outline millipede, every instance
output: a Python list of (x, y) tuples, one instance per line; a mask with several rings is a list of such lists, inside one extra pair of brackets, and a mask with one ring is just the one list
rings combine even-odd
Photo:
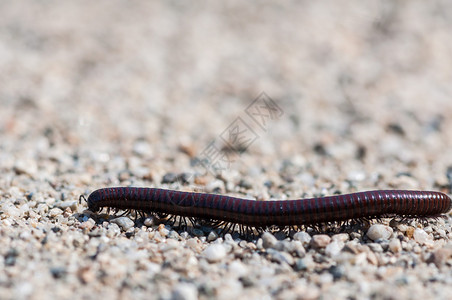
[(86, 200), (90, 211), (99, 212), (104, 208), (127, 213), (134, 211), (141, 215), (150, 214), (174, 223), (178, 223), (186, 226), (188, 220), (194, 225), (201, 222), (215, 228), (222, 227), (222, 232), (233, 230), (238, 226), (240, 233), (250, 233), (255, 229), (260, 232), (268, 228), (293, 229), (309, 226), (318, 226), (322, 224), (334, 224), (357, 220), (367, 220), (398, 216), (404, 219), (411, 218), (435, 218), (449, 211), (452, 206), (452, 199), (444, 193), (432, 191), (380, 190), (368, 191), (322, 197), (292, 200), (278, 200), (258, 201), (217, 194), (186, 192), (156, 188), (126, 187), (112, 187), (95, 190), (89, 195), (87, 200), (81, 194), (80, 199)]

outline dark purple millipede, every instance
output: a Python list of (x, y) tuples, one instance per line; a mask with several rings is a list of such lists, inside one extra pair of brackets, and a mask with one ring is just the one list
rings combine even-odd
[(259, 230), (275, 226), (281, 228), (290, 228), (313, 225), (345, 222), (349, 220), (364, 220), (387, 217), (399, 216), (403, 218), (419, 218), (436, 217), (448, 212), (452, 206), (452, 200), (444, 193), (432, 191), (379, 190), (307, 199), (259, 201), (238, 198), (224, 195), (178, 191), (155, 188), (121, 187), (101, 188), (91, 193), (87, 200), (89, 209), (95, 213), (103, 208), (130, 211), (135, 210), (141, 214), (146, 213), (168, 218), (174, 221), (179, 217), (179, 223), (186, 223), (186, 218), (194, 224), (199, 220), (206, 222), (214, 228), (223, 226), (226, 231), (233, 229), (238, 225), (241, 233), (254, 228)]

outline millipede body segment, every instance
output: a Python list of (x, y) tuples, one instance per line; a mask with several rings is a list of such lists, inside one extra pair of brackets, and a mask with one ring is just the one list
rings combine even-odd
[(352, 220), (379, 218), (391, 216), (412, 217), (418, 218), (435, 217), (448, 212), (452, 205), (452, 200), (445, 193), (430, 191), (382, 190), (369, 191), (315, 198), (292, 200), (282, 200), (260, 201), (244, 199), (224, 195), (203, 193), (185, 192), (155, 188), (122, 187), (100, 188), (90, 194), (87, 201), (89, 209), (94, 212), (104, 208), (112, 208), (118, 210), (134, 210), (145, 213), (178, 216), (182, 218), (199, 219), (218, 224), (238, 224), (245, 227), (264, 228), (272, 226), (285, 227), (304, 225), (314, 225), (324, 223)]

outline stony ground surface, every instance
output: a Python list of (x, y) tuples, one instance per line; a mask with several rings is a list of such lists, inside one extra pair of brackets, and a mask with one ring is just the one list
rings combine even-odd
[[(256, 239), (241, 240), (236, 234), (221, 236), (198, 229), (179, 230), (147, 220), (119, 219), (89, 212), (85, 203), (78, 204), (78, 196), (105, 186), (145, 186), (223, 193), (262, 200), (287, 199), (383, 188), (429, 189), (449, 192), (452, 176), (452, 63), (452, 7), (449, 1), (343, 1), (336, 3), (303, 2), (288, 4), (263, 3), (257, 7), (237, 2), (207, 6), (190, 2), (143, 3), (120, 1), (0, 1), (0, 299), (199, 299), (450, 299), (452, 292), (452, 231), (450, 217), (423, 224), (416, 221), (401, 223), (392, 220), (325, 233), (302, 231), (289, 235), (267, 233)], [(262, 106), (265, 95), (253, 102), (262, 91), (276, 103), (271, 112)], [(220, 154), (223, 159), (214, 166), (212, 153)]]

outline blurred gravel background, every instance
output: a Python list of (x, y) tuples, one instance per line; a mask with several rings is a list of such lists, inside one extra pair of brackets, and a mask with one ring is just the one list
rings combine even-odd
[[(449, 220), (440, 220), (425, 227), (418, 223), (384, 225), (391, 235), (373, 239), (361, 232), (348, 232), (328, 237), (310, 234), (290, 238), (268, 235), (257, 241), (246, 242), (228, 234), (224, 239), (197, 231), (186, 233), (167, 227), (146, 226), (123, 219), (111, 222), (85, 211), (86, 203), (77, 204), (78, 195), (106, 186), (132, 185), (218, 192), (263, 200), (292, 198), (384, 188), (429, 189), (449, 192), (452, 176), (452, 61), (452, 3), (448, 1), (384, 1), (296, 2), (281, 4), (266, 1), (257, 6), (236, 1), (226, 3), (97, 1), (0, 1), (0, 299), (86, 298), (207, 299), (213, 298), (280, 299), (369, 299), (450, 298), (452, 293), (451, 229)], [(203, 151), (239, 118), (256, 133), (254, 142), (235, 154), (235, 160), (218, 174), (207, 173), (197, 162), (203, 161)], [(282, 110), (279, 118), (268, 118), (265, 129), (257, 126), (245, 111), (263, 91)]]

